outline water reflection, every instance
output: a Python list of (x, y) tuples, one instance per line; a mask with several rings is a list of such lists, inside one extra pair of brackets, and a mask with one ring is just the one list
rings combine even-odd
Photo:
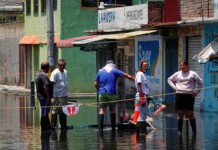
[(115, 131), (103, 132), (99, 131), (98, 134), (99, 145), (98, 148), (100, 149), (111, 150), (113, 150), (111, 149), (116, 150), (116, 133)]
[(50, 145), (51, 131), (45, 131), (41, 133), (41, 149), (44, 150), (50, 150)]
[[(218, 136), (218, 121), (217, 114), (209, 113), (201, 113), (195, 112), (197, 124), (197, 136), (192, 136), (191, 128), (189, 122), (184, 123), (182, 136), (178, 136), (176, 114), (174, 111), (167, 110), (163, 113), (157, 116), (152, 116), (154, 121), (153, 124), (157, 129), (148, 128), (148, 134), (137, 136), (136, 132), (124, 131), (111, 131), (110, 128), (107, 128), (101, 133), (95, 126), (89, 127), (86, 126), (90, 124), (96, 124), (96, 113), (97, 115), (96, 107), (82, 106), (78, 114), (74, 117), (68, 117), (68, 123), (75, 125), (75, 129), (63, 130), (58, 129), (54, 131), (44, 132), (40, 131), (40, 113), (39, 104), (36, 99), (35, 104), (36, 108), (31, 107), (31, 98), (28, 96), (21, 96), (9, 94), (0, 94), (0, 149), (9, 150), (17, 149), (18, 150), (33, 149), (37, 150), (39, 149), (48, 150), (63, 149), (67, 150), (82, 149), (116, 150), (125, 149), (129, 150), (138, 149), (163, 149), (196, 150), (201, 149), (212, 150), (218, 149), (218, 144), (217, 140)], [(80, 103), (92, 101), (94, 100), (81, 99)]]
[(178, 137), (179, 140), (178, 145), (178, 149), (181, 150), (185, 150), (183, 149), (190, 150), (195, 150), (196, 148), (196, 136), (192, 135), (194, 136), (189, 137), (191, 136), (186, 136), (185, 138), (182, 136)]
[(44, 150), (59, 150), (61, 149), (68, 150), (68, 145), (67, 134), (67, 130), (53, 130), (51, 131), (45, 131), (41, 132), (41, 149)]

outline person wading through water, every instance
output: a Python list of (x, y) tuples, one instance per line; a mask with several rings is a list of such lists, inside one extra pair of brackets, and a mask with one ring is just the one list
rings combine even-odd
[[(113, 61), (112, 60), (108, 60), (104, 68), (100, 69), (96, 76), (96, 78), (94, 82), (94, 85), (98, 92), (99, 96), (100, 107), (99, 114), (99, 130), (102, 131), (103, 131), (104, 114), (105, 112), (106, 107), (109, 105), (111, 120), (111, 124), (112, 130), (115, 130), (116, 119), (115, 108), (117, 98), (116, 93), (116, 83), (118, 78), (121, 77), (126, 78), (130, 80), (134, 81), (134, 77), (133, 77), (130, 75), (121, 71), (122, 70), (117, 69)], [(114, 100), (114, 104), (113, 102)]]

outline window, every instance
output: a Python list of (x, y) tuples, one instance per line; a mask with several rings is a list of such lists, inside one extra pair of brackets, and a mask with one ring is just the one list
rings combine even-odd
[(97, 7), (98, 6), (97, 3), (98, 5), (98, 0), (81, 0), (81, 7)]
[(31, 13), (31, 0), (26, 0), (26, 15), (30, 15)]
[(53, 0), (53, 10), (57, 10), (57, 0)]
[(81, 7), (98, 7), (100, 3), (100, 2), (104, 2), (106, 4), (114, 4), (114, 5), (118, 4), (122, 4), (126, 6), (131, 6), (133, 4), (132, 1), (133, 0), (81, 0)]
[(16, 22), (17, 20), (16, 16), (10, 16), (10, 20), (9, 18), (10, 22)]
[(124, 4), (125, 6), (129, 6), (133, 5), (132, 0), (115, 0), (116, 2), (116, 4)]
[(46, 13), (46, 0), (41, 0), (41, 13)]
[(116, 2), (115, 1), (117, 0), (103, 0), (104, 3), (111, 4), (115, 4)]
[(38, 8), (39, 4), (38, 6), (38, 0), (34, 0), (34, 14), (38, 14)]

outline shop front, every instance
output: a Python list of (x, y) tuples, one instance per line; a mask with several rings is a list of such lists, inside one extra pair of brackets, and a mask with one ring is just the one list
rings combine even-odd
[[(98, 70), (105, 66), (107, 60), (114, 60), (117, 68), (133, 76), (138, 68), (141, 60), (145, 60), (149, 61), (150, 65), (148, 76), (151, 83), (151, 96), (154, 96), (155, 98), (160, 95), (160, 99), (163, 92), (163, 64), (164, 64), (162, 48), (162, 39), (160, 35), (160, 31), (154, 30), (141, 30), (141, 24), (147, 24), (147, 4), (136, 6), (131, 6), (123, 8), (114, 8), (103, 10), (99, 10), (98, 30), (94, 33), (92, 32), (95, 36), (84, 39), (72, 41), (71, 45), (75, 47), (80, 47), (80, 50), (86, 52), (96, 52), (96, 70), (96, 74)], [(136, 91), (135, 83), (126, 79), (119, 78), (117, 85), (117, 89), (118, 105), (117, 114), (124, 113), (122, 114), (134, 112), (134, 99)], [(106, 115), (106, 124), (110, 124), (110, 115)]]

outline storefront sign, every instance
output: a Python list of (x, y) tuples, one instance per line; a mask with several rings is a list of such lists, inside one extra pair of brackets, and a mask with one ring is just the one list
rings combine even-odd
[(134, 29), (141, 28), (142, 23), (143, 24), (147, 24), (148, 20), (148, 9), (147, 4), (141, 4), (143, 5), (138, 5), (125, 7), (113, 8), (103, 10), (99, 10), (98, 13), (98, 29), (101, 30), (116, 30), (118, 31), (130, 29)]

